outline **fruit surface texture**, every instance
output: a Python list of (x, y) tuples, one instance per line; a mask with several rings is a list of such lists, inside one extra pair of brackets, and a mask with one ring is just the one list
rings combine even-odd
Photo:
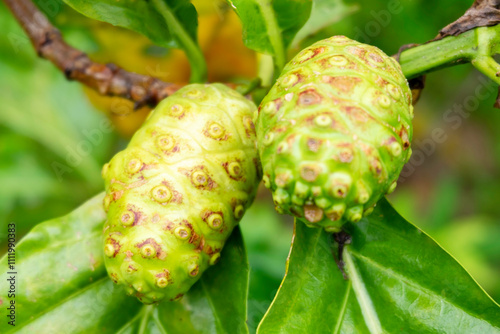
[(263, 168), (265, 186), (271, 189), (278, 212), (292, 214), (311, 227), (322, 227), (331, 232), (338, 232), (344, 223), (350, 221), (355, 222), (371, 212), (381, 196), (394, 190), (398, 176), (411, 154), (412, 124), (413, 112), (410, 89), (398, 63), (376, 47), (360, 43), (343, 36), (335, 36), (316, 43), (297, 54), (285, 67), (279, 78), (259, 107), (256, 124), (259, 150)]
[(145, 123), (135, 134), (126, 149), (116, 154), (110, 162), (103, 167), (106, 192), (104, 206), (108, 218), (104, 227), (104, 252), (106, 268), (113, 281), (124, 286), (127, 293), (137, 296), (143, 303), (150, 304), (164, 299), (177, 300), (195, 283), (206, 269), (218, 261), (224, 243), (253, 200), (261, 175), (252, 116), (256, 109), (254, 104), (235, 91), (221, 84), (193, 84), (184, 87), (160, 103)]

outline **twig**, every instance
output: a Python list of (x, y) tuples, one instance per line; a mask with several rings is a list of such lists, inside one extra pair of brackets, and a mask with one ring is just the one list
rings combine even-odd
[(104, 95), (122, 97), (135, 102), (135, 109), (145, 105), (155, 106), (160, 101), (182, 87), (175, 84), (165, 82), (156, 78), (126, 71), (113, 64), (102, 64), (94, 62), (83, 52), (72, 47), (65, 43), (60, 33), (38, 9), (30, 0), (3, 0), (29, 37), (39, 56), (50, 61), (63, 72), (68, 79), (78, 81)]
[(338, 247), (338, 260), (334, 257), (336, 261), (336, 263), (343, 276), (344, 280), (348, 280), (348, 276), (346, 272), (345, 271), (345, 263), (343, 259), (343, 254), (345, 245), (350, 244), (352, 240), (352, 238), (349, 234), (344, 231), (340, 231), (342, 232), (335, 233), (333, 234), (333, 238), (336, 243), (337, 241)]
[(207, 65), (203, 53), (198, 45), (188, 34), (172, 13), (167, 3), (163, 0), (152, 0), (151, 3), (163, 17), (169, 29), (175, 38), (185, 51), (191, 65), (191, 73), (190, 82), (205, 82), (207, 79)]

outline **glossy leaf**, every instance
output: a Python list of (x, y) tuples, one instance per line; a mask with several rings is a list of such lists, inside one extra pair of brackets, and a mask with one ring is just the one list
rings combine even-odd
[[(158, 45), (169, 47), (179, 47), (174, 37), (174, 33), (170, 31), (164, 19), (152, 5), (150, 1), (123, 0), (119, 1), (113, 0), (62, 0), (67, 4), (79, 12), (91, 18), (135, 31), (145, 35)], [(164, 0), (171, 10), (173, 15), (177, 20), (185, 31), (190, 35), (193, 40), (196, 40), (197, 14), (193, 5), (188, 0)]]
[(313, 34), (326, 27), (340, 21), (345, 17), (355, 12), (359, 9), (359, 5), (355, 4), (345, 4), (343, 0), (313, 0), (311, 13), (309, 18), (305, 24), (298, 32), (293, 40), (293, 46), (296, 47), (306, 37)]
[(215, 266), (208, 269), (203, 275), (199, 282), (192, 287), (180, 303), (171, 302), (159, 304), (158, 316), (162, 321), (166, 333), (248, 333), (246, 322), (247, 312), (247, 303), (249, 268), (246, 253), (240, 231), (237, 226), (224, 247), (220, 262)]
[(119, 1), (111, 0), (62, 0), (79, 12), (94, 19), (106, 22), (135, 31), (144, 35), (160, 46), (173, 47), (184, 49), (191, 65), (191, 82), (205, 82), (207, 74), (206, 63), (197, 41), (197, 28), (198, 24), (196, 8), (187, 0), (152, 0), (148, 1), (142, 0), (123, 0)]
[[(9, 284), (4, 278), (0, 283), (0, 316), (5, 320), (11, 300), (15, 300), (16, 310), (16, 327), (10, 326), (6, 321), (0, 322), (0, 333), (134, 333), (141, 329), (155, 329), (160, 332), (177, 333), (246, 333), (246, 304), (248, 284), (248, 261), (238, 227), (229, 239), (222, 253), (220, 262), (205, 273), (180, 302), (167, 302), (154, 306), (144, 306), (134, 297), (128, 297), (122, 289), (113, 284), (107, 275), (102, 256), (102, 228), (105, 216), (102, 206), (103, 194), (99, 194), (68, 215), (39, 224), (16, 245), (16, 298), (8, 298)], [(4, 266), (1, 277), (8, 278), (10, 270)], [(1, 261), (6, 264), (8, 259), (4, 256)]]
[[(14, 132), (38, 143), (48, 152), (43, 155), (56, 154), (55, 160), (46, 163), (50, 174), (47, 181), (58, 183), (62, 181), (68, 181), (78, 173), (94, 189), (99, 189), (102, 185), (100, 174), (100, 155), (110, 147), (110, 134), (112, 130), (108, 122), (100, 115), (93, 113), (83, 94), (78, 86), (68, 85), (68, 81), (49, 63), (40, 62), (38, 66), (33, 65), (34, 56), (29, 44), (10, 44), (8, 39), (0, 39), (0, 72), (2, 76), (0, 83), (0, 99), (2, 103), (0, 110), (0, 124)], [(0, 29), (7, 31), (13, 30), (12, 36), (23, 36), (19, 27), (12, 25), (10, 17), (0, 17)], [(23, 66), (17, 68), (13, 65), (16, 61), (16, 57), (22, 60)], [(2, 141), (12, 146), (11, 142)], [(22, 188), (29, 189), (28, 185)], [(26, 94), (28, 89), (31, 94)], [(14, 153), (20, 154), (20, 150)]]
[(286, 50), (292, 41), (298, 30), (302, 27), (309, 17), (312, 4), (312, 0), (276, 0), (272, 1), (266, 0), (228, 0), (238, 14), (242, 22), (244, 30), (244, 42), (250, 48), (259, 52), (269, 54), (275, 56), (275, 63), (279, 70), (283, 67), (286, 61)]
[(347, 224), (347, 231), (352, 237), (352, 243), (346, 246), (343, 257), (349, 280), (344, 280), (332, 257), (332, 236), (319, 229), (311, 229), (297, 222), (286, 274), (276, 298), (259, 326), (258, 333), (285, 333), (306, 331), (319, 333), (500, 333), (500, 308), (453, 258), (422, 231), (406, 221), (384, 199), (379, 202), (374, 213), (355, 224)]
[[(0, 226), (13, 221), (17, 223), (16, 227), (18, 238), (27, 233), (36, 223), (60, 216), (71, 210), (102, 188), (101, 167), (109, 153), (116, 145), (111, 123), (91, 106), (78, 84), (69, 84), (64, 75), (50, 62), (39, 59), (24, 31), (4, 3), (0, 3), (0, 30), (7, 32), (0, 35), (0, 100), (2, 104), (0, 111), (0, 191)], [(86, 31), (62, 28), (63, 34), (73, 46), (90, 51), (92, 42)], [(5, 250), (6, 229), (0, 232), (0, 249)], [(59, 22), (61, 16), (52, 11), (50, 17), (55, 22)], [(69, 6), (56, 5), (69, 11)]]
[[(249, 270), (242, 239), (238, 227), (228, 240), (219, 263), (205, 272), (202, 277), (189, 291), (180, 302), (163, 302), (156, 306), (142, 306), (135, 317), (128, 318), (120, 329), (120, 333), (143, 333), (145, 328), (147, 333), (191, 334), (204, 333), (248, 333), (246, 323), (246, 304), (248, 285), (248, 276)], [(127, 318), (119, 316), (123, 319)]]

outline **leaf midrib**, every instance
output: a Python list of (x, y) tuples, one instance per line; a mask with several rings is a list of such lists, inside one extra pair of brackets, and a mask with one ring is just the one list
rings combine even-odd
[[(360, 260), (370, 265), (387, 274), (387, 276), (395, 278), (397, 280), (402, 282), (416, 290), (420, 291), (430, 296), (434, 296), (435, 298), (448, 304), (460, 310), (466, 314), (476, 317), (473, 313), (470, 313), (466, 310), (455, 303), (431, 290), (420, 285), (417, 282), (410, 280), (406, 277), (394, 271), (390, 268), (386, 267), (370, 258), (363, 255), (354, 251), (350, 250), (349, 252)], [(489, 324), (495, 327), (495, 325)]]
[[(108, 278), (106, 274), (105, 276), (88, 285), (84, 288), (83, 289), (79, 289), (67, 297), (61, 300), (57, 303), (48, 308), (47, 308), (35, 315), (30, 316), (30, 320), (16, 328), (16, 331), (18, 331), (22, 328), (25, 327), (45, 315), (51, 312), (56, 309), (60, 306), (64, 304), (69, 300), (82, 294), (88, 290), (89, 290), (98, 283)], [(13, 333), (12, 331), (8, 333)]]
[(203, 291), (211, 308), (213, 312), (214, 318), (216, 322), (216, 328), (220, 329), (221, 331), (223, 330), (223, 326), (219, 315), (215, 306), (213, 302), (212, 297), (208, 291), (207, 287), (206, 286), (205, 280), (202, 278), (200, 281)]
[(256, 4), (258, 5), (264, 19), (267, 28), (269, 40), (272, 46), (275, 51), (275, 64), (279, 72), (283, 69), (286, 60), (284, 43), (283, 42), (282, 33), (278, 25), (276, 17), (271, 9), (272, 5), (271, 1), (261, 0), (255, 0)]
[[(277, 300), (281, 290), (284, 284), (289, 273), (289, 264), (288, 262), (286, 271), (281, 284), (277, 293), (266, 313), (262, 319), (257, 329), (257, 333), (260, 333), (260, 325), (264, 323), (265, 320), (269, 314), (269, 311), (273, 309), (274, 302)], [(289, 309), (293, 309), (297, 302), (298, 296), (300, 293), (300, 289), (295, 289), (295, 292), (289, 300), (291, 300)], [(316, 250), (320, 238), (322, 233), (322, 229), (318, 229), (318, 231), (314, 241), (312, 249)], [(285, 316), (280, 319), (282, 319), (281, 323), (287, 323), (287, 321), (292, 316), (291, 312), (287, 312)], [(313, 260), (314, 256), (307, 256), (306, 267), (310, 267), (309, 265)], [(293, 251), (293, 243), (292, 248), (290, 252), (290, 263), (291, 261), (291, 255)], [(304, 285), (305, 283), (299, 284)], [(297, 222), (294, 223), (297, 224)]]
[(365, 323), (370, 333), (375, 334), (383, 333), (380, 321), (376, 310), (371, 299), (370, 295), (366, 289), (362, 276), (359, 274), (350, 254), (350, 249), (344, 249), (344, 256), (343, 256), (349, 276), (355, 295), (362, 312), (362, 315), (365, 321)]
[(345, 293), (344, 298), (342, 305), (342, 306), (339, 312), (339, 316), (337, 318), (337, 322), (333, 334), (338, 334), (342, 326), (342, 322), (345, 314), (345, 312), (347, 309), (348, 300), (350, 295), (351, 289), (351, 285), (352, 287), (351, 281), (349, 281), (348, 286)]

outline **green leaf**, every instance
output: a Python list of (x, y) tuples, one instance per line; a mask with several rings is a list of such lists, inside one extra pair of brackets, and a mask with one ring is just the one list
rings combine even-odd
[(208, 269), (201, 278), (189, 291), (180, 303), (168, 302), (160, 304), (158, 311), (158, 316), (161, 320), (166, 333), (248, 333), (246, 322), (249, 269), (247, 256), (240, 231), (237, 226), (224, 247), (220, 262), (215, 266)]
[[(3, 104), (0, 110), (0, 122), (13, 131), (35, 140), (52, 152), (58, 155), (60, 159), (52, 161), (49, 165), (58, 181), (67, 180), (68, 176), (76, 170), (95, 189), (102, 188), (102, 181), (100, 175), (100, 164), (96, 156), (101, 147), (109, 145), (111, 127), (109, 122), (100, 115), (89, 113), (88, 102), (84, 100), (83, 94), (78, 86), (70, 86), (64, 78), (52, 68), (52, 64), (44, 63), (30, 71), (18, 71), (0, 63), (0, 70), (6, 77), (15, 78), (9, 81), (0, 81), (0, 96)], [(97, 139), (86, 137), (85, 133), (92, 134), (97, 133)], [(78, 117), (78, 121), (69, 119), (73, 116)], [(61, 94), (56, 92), (66, 92), (61, 100)], [(25, 94), (28, 86), (30, 94)], [(80, 125), (80, 129), (76, 128), (76, 124)]]
[[(67, 4), (77, 11), (88, 17), (132, 30), (140, 33), (148, 37), (156, 44), (167, 47), (179, 47), (161, 14), (151, 5), (150, 1), (138, 0), (123, 0), (119, 1), (113, 0), (62, 0)], [(197, 16), (195, 8), (186, 0), (166, 0), (165, 2), (172, 8), (173, 14), (182, 24), (183, 27), (193, 40), (196, 40)]]
[[(4, 321), (0, 322), (0, 332), (40, 332), (42, 328), (48, 332), (56, 333), (55, 327), (71, 329), (75, 324), (82, 325), (81, 321), (85, 321), (85, 329), (96, 321), (98, 317), (103, 316), (101, 306), (110, 302), (97, 292), (109, 294), (111, 285), (103, 280), (106, 276), (100, 249), (101, 245), (102, 224), (106, 218), (101, 203), (104, 194), (100, 194), (66, 216), (48, 221), (38, 225), (16, 245), (15, 252), (16, 291), (15, 298), (7, 298), (8, 282), (4, 279), (0, 280), (1, 305), (8, 305), (12, 299), (16, 302), (16, 326), (12, 327)], [(2, 277), (10, 276), (7, 272), (12, 271), (3, 266)], [(6, 320), (6, 308), (2, 307), (2, 318)], [(73, 313), (80, 304), (81, 310), (77, 313)], [(66, 327), (70, 321), (75, 321), (71, 327)], [(7, 259), (5, 255), (1, 261), (7, 264)], [(101, 312), (93, 312), (94, 306)], [(75, 316), (68, 318), (68, 313)]]
[(219, 263), (205, 272), (202, 277), (189, 291), (180, 302), (163, 302), (156, 306), (144, 306), (120, 328), (120, 333), (144, 333), (141, 329), (147, 329), (147, 333), (191, 334), (204, 333), (248, 333), (246, 322), (246, 302), (247, 298), (249, 269), (242, 237), (237, 227), (225, 246)]
[(273, 201), (267, 201), (266, 198), (257, 198), (256, 200), (248, 210), (239, 225), (243, 233), (248, 254), (249, 262), (251, 266), (248, 302), (248, 317), (247, 324), (251, 333), (255, 333), (257, 326), (271, 303), (274, 296), (278, 289), (285, 271), (286, 262), (293, 231), (293, 217), (286, 215), (280, 215), (276, 212)]
[(246, 46), (259, 52), (269, 54), (275, 56), (275, 64), (279, 73), (284, 66), (286, 61), (286, 50), (292, 41), (298, 30), (302, 27), (309, 17), (312, 5), (312, 0), (228, 0), (239, 16), (242, 22), (244, 31), (244, 41)]
[[(0, 111), (0, 210), (0, 226), (14, 220), (17, 224), (18, 239), (26, 233), (37, 223), (66, 213), (103, 188), (101, 173), (101, 166), (108, 159), (111, 150), (116, 150), (116, 137), (112, 132), (112, 126), (103, 114), (99, 113), (93, 108), (78, 83), (69, 83), (61, 72), (50, 62), (38, 58), (28, 38), (5, 5), (0, 2), (0, 30), (7, 32), (0, 35), (0, 100), (2, 104)], [(74, 29), (62, 29), (67, 42), (77, 47), (91, 44), (91, 39), (83, 32), (79, 33)], [(63, 15), (53, 16), (59, 7), (69, 8), (59, 3), (43, 7), (51, 10), (50, 18), (56, 21)], [(0, 230), (0, 249), (5, 249), (4, 238), (7, 230)]]
[(292, 46), (296, 48), (303, 39), (341, 20), (345, 17), (359, 10), (359, 5), (355, 4), (345, 4), (343, 0), (313, 0), (311, 15), (303, 27), (298, 32), (293, 40)]
[(191, 81), (196, 82), (202, 82), (206, 80), (206, 65), (201, 51), (197, 42), (197, 29), (198, 25), (196, 8), (187, 0), (123, 0), (119, 1), (113, 0), (62, 0), (77, 11), (91, 18), (135, 31), (144, 35), (160, 46), (184, 49), (192, 66)]
[(352, 243), (345, 247), (343, 259), (349, 280), (344, 280), (333, 259), (331, 236), (322, 230), (308, 228), (297, 222), (286, 275), (271, 307), (259, 326), (258, 333), (285, 333), (306, 331), (319, 333), (500, 333), (500, 308), (453, 258), (422, 231), (406, 221), (384, 199), (379, 202), (374, 213), (355, 224), (348, 225), (346, 230), (352, 237)]
[[(155, 306), (144, 306), (134, 297), (128, 297), (121, 287), (115, 286), (107, 276), (102, 253), (102, 226), (106, 218), (102, 208), (103, 192), (67, 215), (39, 224), (16, 245), (16, 262), (12, 270), (5, 266), (0, 274), (3, 278), (0, 282), (0, 316), (5, 320), (9, 311), (4, 306), (15, 300), (16, 310), (16, 326), (12, 327), (5, 321), (0, 322), (0, 333), (117, 333), (134, 333), (139, 329), (154, 328), (161, 333), (247, 333), (246, 320), (246, 305), (249, 267), (239, 228), (234, 231), (223, 250), (220, 262), (205, 273), (180, 302), (165, 302)], [(16, 274), (16, 284), (15, 299), (8, 296), (10, 283), (6, 280), (13, 269)], [(6, 254), (1, 261), (6, 265), (8, 260)]]

